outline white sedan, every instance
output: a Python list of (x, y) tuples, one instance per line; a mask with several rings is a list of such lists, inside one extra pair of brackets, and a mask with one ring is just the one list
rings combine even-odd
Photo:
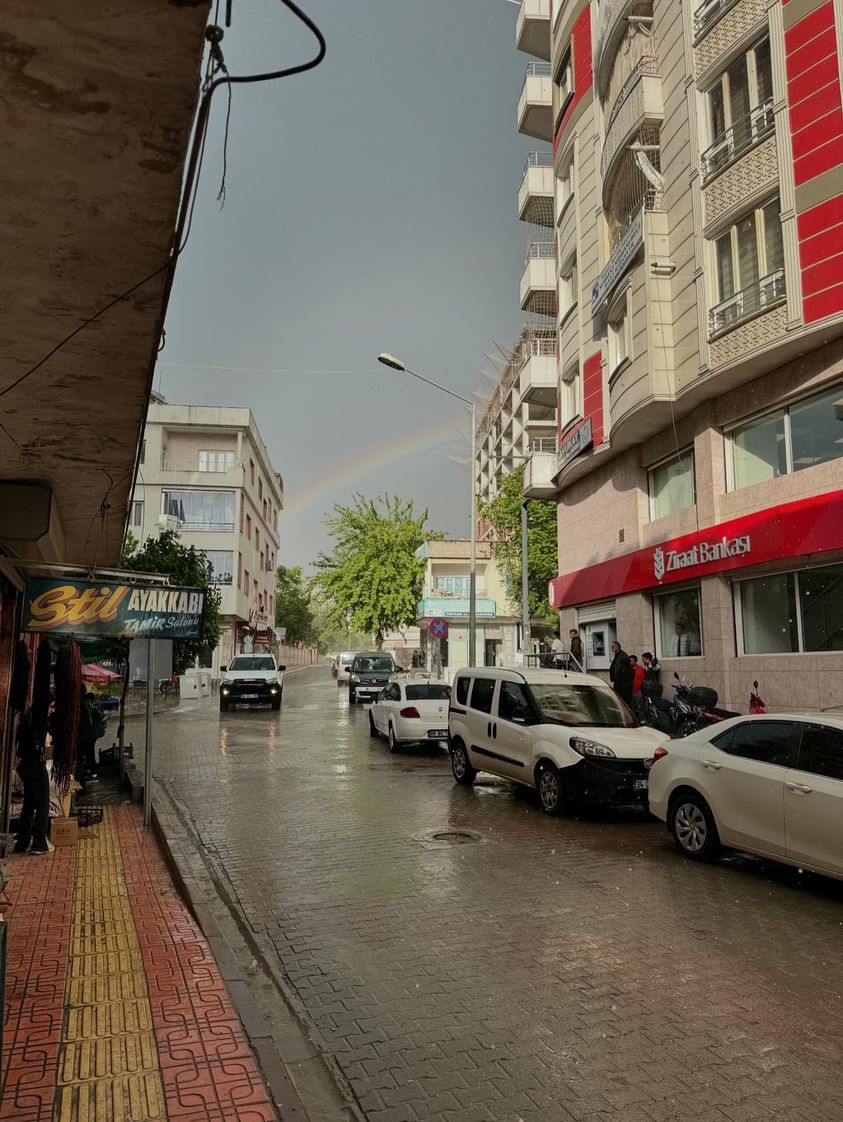
[(446, 741), (448, 737), (448, 707), (451, 687), (445, 682), (408, 677), (396, 677), (390, 681), (372, 705), (369, 712), (370, 734), (373, 738), (383, 735), (387, 737), (390, 751), (397, 752), (405, 744), (422, 741)]
[(670, 740), (655, 752), (649, 780), (650, 811), (666, 823), (683, 855), (698, 861), (714, 860), (724, 845), (843, 880), (843, 717), (821, 714), (769, 714), (734, 718), (679, 740)]

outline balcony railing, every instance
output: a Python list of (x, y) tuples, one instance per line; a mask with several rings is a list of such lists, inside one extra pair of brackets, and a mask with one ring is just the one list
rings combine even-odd
[(705, 30), (718, 19), (723, 12), (735, 4), (737, 0), (704, 0), (695, 12), (693, 22), (695, 39), (700, 37)]
[(161, 470), (167, 472), (185, 472), (200, 473), (204, 475), (224, 475), (242, 469), (242, 462), (235, 460), (231, 465), (219, 468), (200, 465), (197, 458), (190, 460), (173, 460), (164, 458), (161, 462)]
[(550, 259), (555, 257), (555, 246), (553, 242), (533, 242), (529, 243), (525, 259), (525, 264), (528, 264), (531, 259)]
[(230, 573), (222, 573), (213, 575), (212, 584), (230, 586), (233, 582), (233, 575)]
[(785, 302), (786, 298), (785, 270), (781, 269), (758, 280), (709, 310), (709, 337), (713, 339), (773, 308)]
[(544, 337), (538, 336), (534, 336), (524, 341), (520, 359), (520, 367), (523, 368), (532, 357), (555, 357), (556, 353), (556, 340), (554, 336)]
[(771, 135), (775, 122), (772, 99), (768, 99), (737, 121), (713, 142), (701, 157), (701, 170), (704, 183), (737, 160), (746, 152)]
[(555, 453), (557, 450), (557, 443), (555, 438), (538, 438), (531, 441), (529, 445), (529, 451), (532, 453)]
[[(423, 598), (417, 606), (417, 618), (421, 619), (433, 617), (456, 618), (469, 618), (469, 597), (447, 596), (438, 595)], [(476, 596), (476, 618), (481, 619), (496, 618), (496, 600), (488, 598)]]
[(549, 62), (539, 61), (530, 61), (526, 67), (526, 76), (550, 76), (551, 72), (551, 66)]
[(547, 168), (553, 166), (553, 156), (551, 151), (542, 151), (540, 152), (532, 152), (528, 154), (523, 173), (525, 176), (530, 168)]
[(179, 529), (187, 531), (230, 532), (234, 531), (235, 526), (233, 522), (186, 521), (179, 519)]

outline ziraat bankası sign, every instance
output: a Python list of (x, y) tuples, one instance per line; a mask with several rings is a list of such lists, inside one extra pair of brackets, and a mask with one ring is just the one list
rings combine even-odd
[(124, 582), (88, 581), (33, 577), (26, 585), (21, 630), (27, 632), (132, 638), (182, 639), (200, 637), (205, 594), (201, 589)]

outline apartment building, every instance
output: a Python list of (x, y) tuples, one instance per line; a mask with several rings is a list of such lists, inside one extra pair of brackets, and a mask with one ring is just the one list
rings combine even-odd
[[(533, 454), (526, 473), (527, 494), (552, 486), (558, 502), (559, 575), (549, 591), (563, 627), (581, 627), (591, 668), (606, 668), (615, 635), (629, 651), (657, 650), (665, 668), (713, 685), (727, 704), (743, 708), (755, 677), (772, 706), (812, 709), (843, 704), (843, 132), (840, 61), (843, 9), (838, 0), (556, 0), (523, 0), (518, 17), (518, 45), (539, 58), (527, 76), (518, 112), (521, 129), (551, 144), (556, 246), (558, 425), (556, 450)], [(535, 174), (524, 181), (526, 194), (547, 187)]]
[(141, 541), (170, 529), (176, 531), (183, 543), (204, 551), (210, 561), (221, 596), (222, 633), (211, 663), (215, 672), (237, 652), (252, 649), (268, 641), (275, 615), (275, 574), (279, 544), (279, 518), (283, 505), (283, 481), (274, 468), (250, 410), (243, 408), (170, 405), (156, 394), (148, 410), (136, 487), (130, 512), (129, 531)]

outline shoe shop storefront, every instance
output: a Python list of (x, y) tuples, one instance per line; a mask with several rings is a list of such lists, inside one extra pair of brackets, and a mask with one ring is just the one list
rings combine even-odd
[(585, 645), (588, 669), (600, 674), (607, 669), (611, 642), (616, 639), (630, 655), (653, 650), (662, 662), (664, 681), (675, 671), (694, 683), (714, 687), (725, 706), (744, 711), (752, 680), (759, 679), (771, 709), (806, 711), (843, 707), (843, 490), (763, 510), (597, 563), (585, 569), (557, 577), (549, 586), (549, 604), (559, 612), (561, 632), (578, 627)]

